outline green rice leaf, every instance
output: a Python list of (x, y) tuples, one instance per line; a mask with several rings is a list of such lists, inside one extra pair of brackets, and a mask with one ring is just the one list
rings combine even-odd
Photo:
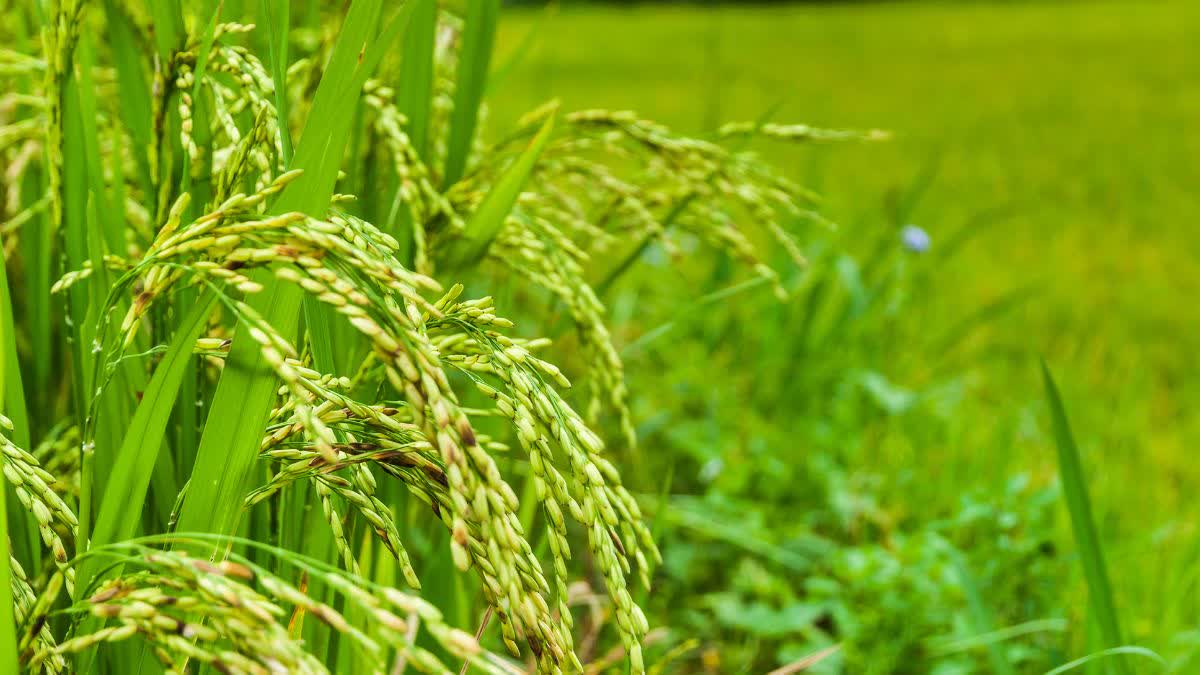
[[(87, 284), (86, 309), (79, 330), (78, 350), (85, 392), (91, 392), (98, 384), (99, 360), (95, 358), (93, 346), (109, 286), (104, 257), (107, 252), (122, 250), (124, 243), (124, 219), (120, 210), (116, 209), (105, 178), (100, 140), (95, 124), (87, 124), (98, 115), (92, 74), (93, 64), (93, 50), (90, 38), (85, 35), (81, 39), (76, 51), (79, 63), (78, 78), (71, 86), (77, 92), (80, 140), (83, 156), (78, 158), (85, 167), (89, 197), (85, 214), (85, 228), (84, 242), (93, 273)], [(120, 365), (111, 382), (100, 396), (95, 422), (95, 439), (96, 455), (95, 471), (86, 478), (95, 494), (104, 494), (115, 451), (133, 413), (133, 400), (144, 381), (142, 373), (130, 363)], [(85, 541), (89, 531), (84, 525), (90, 521), (84, 518), (81, 522), (80, 538)]]
[[(87, 192), (86, 152), (78, 86), (72, 80), (67, 83), (63, 96), (63, 150), (64, 160), (62, 194), (63, 210), (63, 246), (67, 269), (81, 269), (89, 257), (87, 245)], [(74, 363), (73, 374), (77, 410), (82, 411), (87, 409), (84, 393), (90, 390), (85, 377), (91, 374), (91, 351), (82, 348), (84, 320), (87, 312), (88, 300), (86, 287), (74, 287), (68, 291), (68, 313), (74, 325), (78, 363)]]
[(137, 35), (131, 21), (114, 0), (105, 0), (106, 26), (109, 31), (113, 62), (117, 72), (118, 94), (120, 100), (119, 113), (132, 142), (133, 155), (136, 159), (142, 187), (148, 193), (151, 189), (151, 182), (148, 157), (146, 151), (153, 139), (149, 87), (138, 47)]
[[(396, 15), (375, 40), (371, 48), (360, 53), (353, 76), (340, 84), (334, 102), (339, 108), (338, 124), (332, 127), (321, 164), (320, 185), (299, 198), (310, 200), (308, 205), (294, 209), (316, 214), (322, 211), (332, 193), (342, 155), (355, 125), (354, 111), (363, 85), (388, 50), (400, 37), (411, 19), (414, 3), (409, 3)], [(337, 373), (332, 324), (335, 320), (335, 313), (332, 308), (307, 295), (302, 302), (309, 341), (317, 368), (324, 372)], [(326, 195), (320, 203), (311, 197), (315, 195)], [(318, 90), (318, 103), (321, 94)]]
[(488, 193), (467, 222), (464, 237), (447, 255), (449, 269), (463, 269), (475, 263), (484, 255), (511, 212), (524, 186), (552, 135), (555, 116), (551, 115), (546, 121), (527, 147), (518, 158), (505, 172)]
[[(140, 512), (163, 441), (171, 411), (175, 403), (195, 342), (202, 332), (216, 301), (216, 293), (209, 291), (193, 305), (188, 315), (182, 320), (172, 341), (149, 383), (117, 453), (107, 489), (101, 499), (90, 541), (92, 548), (128, 539), (136, 533), (137, 519), (130, 515)], [(95, 570), (85, 564), (80, 573), (80, 586), (84, 588)]]
[[(12, 593), (8, 519), (6, 498), (0, 493), (0, 542), (7, 543), (0, 553), (0, 671), (18, 673), (18, 659), (13, 597)], [(19, 382), (19, 377), (12, 377), (20, 372), (15, 358), (16, 350), (11, 305), (8, 291), (6, 266), (0, 254), (0, 381), (6, 384), (0, 388), (0, 413), (8, 410), (11, 399), (8, 395), (10, 379)], [(3, 469), (4, 457), (0, 453), (0, 469)]]
[[(0, 357), (8, 366), (0, 372), (0, 411), (13, 422), (13, 429), (8, 433), (16, 445), (23, 448), (31, 447), (30, 423), (16, 344), (16, 329), (5, 263), (0, 254), (0, 352)], [(17, 513), (9, 525), (12, 529), (10, 534), (14, 547), (14, 554), (33, 565), (41, 563), (41, 544), (36, 521), (30, 513)], [(0, 502), (6, 498), (15, 499), (15, 492), (5, 483), (0, 490)]]
[(437, 19), (437, 5), (435, 0), (413, 0), (413, 15), (406, 35), (396, 96), (396, 107), (408, 120), (407, 132), (414, 148), (421, 157), (425, 155), (432, 98), (434, 67), (434, 47)]
[(446, 185), (451, 185), (459, 180), (464, 173), (477, 125), (479, 109), (485, 92), (488, 72), (500, 8), (500, 0), (468, 0), (466, 10), (453, 107), (450, 124), (443, 178)]
[(185, 31), (181, 9), (181, 3), (170, 0), (155, 0), (148, 3), (153, 23), (153, 33), (159, 56), (164, 62), (168, 60), (172, 51), (180, 46)]
[(287, 122), (289, 118), (289, 109), (287, 95), (287, 69), (289, 45), (288, 36), (290, 25), (290, 0), (260, 0), (260, 11), (263, 16), (268, 41), (271, 73), (275, 88), (275, 104), (280, 126), (283, 160), (285, 167), (290, 164), (293, 152), (291, 135)]
[(26, 448), (30, 447), (30, 432), (27, 408), (16, 343), (16, 326), (14, 321), (10, 291), (3, 256), (0, 254), (0, 352), (0, 356), (8, 367), (0, 372), (0, 410), (13, 422), (14, 428), (9, 435), (19, 447)]
[(1050, 670), (1044, 675), (1058, 675), (1075, 669), (1100, 659), (1123, 655), (1137, 655), (1148, 659), (1159, 665), (1163, 671), (1168, 670), (1168, 664), (1160, 655), (1146, 648), (1135, 646), (1122, 646), (1103, 650), (1077, 659)]
[[(1079, 454), (1058, 389), (1047, 365), (1043, 361), (1042, 370), (1045, 391), (1049, 405), (1058, 455), (1060, 474), (1081, 563), (1088, 588), (1090, 605), (1102, 639), (1110, 650), (1121, 646), (1121, 632), (1099, 537), (1094, 523), (1085, 476)], [(1128, 672), (1125, 661), (1118, 659), (1117, 663), (1121, 672)]]

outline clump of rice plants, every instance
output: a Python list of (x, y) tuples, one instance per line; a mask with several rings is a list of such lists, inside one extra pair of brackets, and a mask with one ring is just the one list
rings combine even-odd
[[(6, 274), (0, 276), (0, 360), (3, 466), (9, 496), (0, 523), (11, 554), (0, 559), (0, 641), (4, 671), (327, 672), (580, 671), (571, 583), (586, 576), (602, 587), (609, 619), (603, 628), (634, 672), (645, 671), (642, 645), (650, 627), (633, 594), (662, 560), (638, 500), (623, 484), (618, 459), (637, 444), (621, 358), (607, 329), (601, 294), (654, 241), (671, 251), (681, 233), (728, 253), (783, 294), (776, 271), (761, 262), (756, 242), (765, 237), (803, 261), (783, 223), (811, 215), (811, 195), (737, 149), (746, 135), (804, 142), (861, 135), (766, 123), (726, 125), (712, 139), (687, 138), (629, 112), (534, 110), (512, 130), (481, 134), (498, 2), (470, 0), (461, 18), (422, 0), (387, 9), (380, 0), (318, 4), (294, 13), (290, 2), (26, 1), (5, 4), (0, 55), (0, 164), (6, 184), (0, 203)], [(577, 349), (562, 349), (504, 317), (515, 309), (554, 330), (560, 312), (573, 326)], [(568, 375), (587, 381), (586, 393), (574, 397)], [(513, 304), (474, 291), (498, 288)], [(553, 363), (559, 357), (578, 363), (571, 373)]]

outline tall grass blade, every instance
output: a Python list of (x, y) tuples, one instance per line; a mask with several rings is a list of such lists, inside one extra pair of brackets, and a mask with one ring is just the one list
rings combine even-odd
[[(175, 403), (195, 342), (202, 332), (216, 301), (216, 295), (210, 291), (205, 293), (179, 325), (178, 330), (149, 383), (116, 455), (108, 489), (101, 498), (90, 542), (93, 548), (128, 539), (136, 533), (137, 519), (129, 515), (140, 512), (164, 438), (170, 413)], [(79, 586), (85, 589), (98, 560), (90, 558), (82, 567), (79, 578)]]
[[(12, 596), (7, 501), (4, 494), (0, 494), (0, 542), (5, 543), (0, 553), (0, 671), (14, 673), (18, 672), (18, 659), (13, 594)], [(0, 381), (6, 386), (0, 387), (0, 413), (4, 412), (11, 400), (8, 395), (9, 380), (20, 380), (11, 376), (20, 371), (15, 358), (16, 351), (11, 306), (8, 291), (6, 265), (0, 254)], [(4, 458), (0, 453), (0, 470), (3, 470)]]
[(466, 11), (454, 98), (454, 105), (450, 124), (443, 178), (446, 185), (451, 185), (459, 180), (464, 173), (475, 134), (480, 106), (485, 92), (488, 72), (500, 8), (500, 0), (468, 0)]
[[(13, 315), (11, 294), (9, 289), (5, 262), (0, 254), (0, 351), (7, 368), (0, 373), (0, 410), (14, 423), (9, 435), (20, 448), (31, 448), (30, 423), (16, 344), (16, 326)], [(25, 512), (18, 512), (9, 525), (12, 529), (9, 535), (15, 548), (13, 553), (23, 560), (34, 565), (41, 564), (41, 546), (37, 524), (32, 515)], [(0, 490), (0, 500), (17, 498), (15, 493), (6, 482)]]
[(464, 269), (475, 263), (484, 255), (511, 212), (523, 188), (553, 133), (554, 119), (553, 114), (545, 122), (528, 146), (491, 189), (467, 222), (464, 237), (447, 255), (449, 269)]
[[(81, 269), (89, 257), (87, 246), (87, 191), (86, 154), (82, 116), (80, 112), (80, 98), (77, 84), (72, 77), (63, 89), (63, 148), (64, 164), (62, 181), (63, 233), (63, 249), (67, 269)], [(74, 331), (75, 351), (72, 372), (76, 410), (79, 415), (88, 408), (85, 393), (91, 391), (86, 378), (90, 375), (92, 361), (90, 347), (83, 349), (84, 326), (88, 303), (87, 287), (73, 287), (68, 292), (68, 315)]]
[(14, 428), (10, 433), (11, 437), (18, 446), (25, 448), (30, 447), (30, 426), (22, 376), (19, 366), (16, 338), (16, 325), (14, 320), (10, 290), (6, 270), (6, 263), (0, 254), (0, 352), (0, 356), (8, 364), (7, 369), (0, 373), (0, 402), (4, 405), (0, 409), (13, 422)]
[(1164, 672), (1169, 669), (1169, 664), (1159, 655), (1151, 650), (1136, 646), (1122, 646), (1103, 650), (1077, 659), (1050, 670), (1044, 675), (1060, 675), (1100, 659), (1111, 657), (1119, 657), (1123, 655), (1134, 655), (1144, 657), (1158, 664)]
[(437, 3), (433, 0), (413, 0), (413, 15), (406, 35), (396, 96), (396, 107), (408, 120), (407, 132), (413, 146), (419, 155), (425, 157), (430, 114), (433, 97), (434, 62), (434, 47), (437, 22)]
[(289, 165), (293, 154), (292, 140), (288, 124), (289, 116), (289, 108), (287, 96), (287, 69), (289, 45), (288, 38), (290, 26), (290, 1), (270, 0), (260, 0), (260, 11), (263, 16), (268, 40), (271, 73), (275, 88), (275, 102), (277, 115), (280, 122), (281, 141), (284, 167)]
[(151, 105), (149, 95), (149, 86), (143, 69), (134, 27), (127, 15), (122, 11), (114, 0), (105, 0), (106, 24), (109, 28), (113, 62), (117, 72), (118, 94), (120, 102), (119, 113), (133, 143), (132, 153), (136, 160), (141, 186), (148, 195), (152, 192), (152, 183), (146, 150), (152, 141)]
[(697, 314), (712, 305), (770, 283), (767, 278), (759, 276), (725, 287), (704, 295), (695, 301), (677, 310), (673, 318), (646, 332), (626, 345), (622, 349), (622, 356), (626, 356), (639, 351), (668, 334), (682, 321)]
[[(1089, 600), (1101, 637), (1107, 648), (1118, 648), (1121, 644), (1121, 633), (1101, 545), (1094, 523), (1085, 477), (1078, 451), (1058, 389), (1046, 363), (1042, 362), (1042, 374), (1056, 442), (1061, 480), (1088, 589)], [(1129, 672), (1124, 660), (1117, 659), (1118, 668), (1121, 673)]]
[(947, 655), (977, 649), (1032, 634), (1047, 632), (1065, 633), (1070, 626), (1065, 619), (1052, 618), (1054, 619), (1038, 619), (989, 631), (984, 633), (961, 638), (930, 640), (929, 645), (932, 652), (939, 655)]
[[(406, 129), (413, 147), (421, 158), (426, 158), (433, 93), (434, 71), (434, 52), (437, 22), (437, 5), (435, 0), (414, 0), (413, 18), (405, 38), (396, 98), (396, 107), (407, 119)], [(409, 267), (413, 266), (413, 216), (409, 209), (401, 207), (400, 184), (394, 186), (392, 204), (383, 229), (396, 238), (401, 246), (398, 256), (403, 264)]]
[(181, 45), (181, 37), (185, 32), (181, 10), (182, 3), (171, 0), (156, 0), (148, 3), (153, 23), (153, 33), (159, 57), (164, 63), (168, 60), (173, 50)]
[[(104, 258), (107, 253), (121, 251), (124, 244), (124, 220), (113, 199), (105, 179), (101, 146), (96, 126), (87, 122), (96, 119), (97, 107), (92, 71), (94, 55), (90, 38), (85, 35), (81, 39), (76, 52), (79, 64), (78, 77), (72, 87), (77, 91), (82, 163), (86, 168), (88, 198), (84, 241), (88, 260), (92, 268), (92, 275), (87, 285), (87, 302), (82, 324), (78, 326), (78, 351), (86, 393), (98, 386), (97, 375), (100, 365), (94, 354), (96, 331), (109, 286)], [(144, 380), (142, 373), (131, 361), (120, 365), (107, 389), (101, 394), (95, 421), (96, 471), (87, 478), (98, 495), (105, 492), (113, 458), (132, 414), (133, 401)], [(81, 540), (86, 541), (87, 527), (81, 527)]]
[[(26, 230), (20, 238), (20, 253), (25, 262), (24, 275), (24, 287), (25, 321), (32, 344), (46, 346), (31, 355), (29, 375), (32, 381), (29, 390), (32, 406), (29, 410), (34, 416), (38, 428), (48, 428), (52, 422), (50, 415), (53, 382), (52, 372), (59, 353), (55, 348), (52, 326), (52, 308), (60, 303), (52, 303), (50, 297), (53, 235), (51, 219), (45, 212), (26, 225)], [(38, 171), (25, 178), (22, 192), (43, 194), (47, 191), (45, 175)]]

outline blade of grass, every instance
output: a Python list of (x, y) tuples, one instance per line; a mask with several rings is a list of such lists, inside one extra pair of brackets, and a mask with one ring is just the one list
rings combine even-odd
[(1169, 665), (1160, 655), (1146, 648), (1135, 646), (1121, 646), (1100, 651), (1080, 658), (1048, 671), (1045, 675), (1059, 675), (1100, 659), (1116, 656), (1127, 655), (1135, 655), (1144, 657), (1153, 661), (1162, 667), (1163, 671), (1168, 670)]
[[(78, 326), (80, 363), (91, 369), (84, 371), (85, 392), (91, 392), (98, 384), (98, 369), (102, 366), (95, 357), (93, 346), (109, 286), (108, 274), (104, 261), (105, 254), (123, 249), (125, 225), (121, 210), (116, 209), (104, 174), (100, 140), (95, 124), (87, 124), (98, 115), (92, 74), (94, 56), (90, 35), (81, 36), (77, 50), (78, 76), (72, 86), (77, 90), (79, 122), (83, 154), (81, 163), (85, 166), (89, 198), (87, 212), (85, 245), (93, 273), (87, 283), (87, 306), (82, 325)], [(104, 494), (116, 450), (132, 416), (135, 397), (144, 385), (144, 373), (132, 362), (126, 362), (119, 365), (111, 382), (101, 395), (94, 420), (95, 472), (90, 479), (95, 494)], [(88, 529), (80, 528), (80, 541), (86, 541)], [(175, 486), (164, 486), (164, 490)]]
[[(5, 543), (0, 555), (0, 671), (14, 673), (18, 672), (16, 629), (14, 611), (15, 607), (12, 594), (7, 500), (0, 494), (0, 542)], [(20, 371), (14, 356), (16, 351), (11, 308), (8, 294), (6, 265), (2, 255), (0, 255), (0, 379), (6, 386), (0, 388), (0, 412), (4, 412), (9, 402), (7, 382)], [(5, 458), (0, 453), (0, 472), (4, 465)]]
[[(137, 519), (129, 516), (140, 512), (150, 481), (151, 473), (163, 444), (167, 423), (196, 341), (203, 329), (216, 301), (216, 294), (209, 290), (191, 309), (187, 317), (182, 320), (177, 332), (149, 383), (116, 455), (108, 488), (100, 502), (90, 542), (92, 548), (128, 539), (136, 533)], [(100, 561), (92, 558), (80, 568), (78, 588), (85, 588)]]
[[(436, 33), (437, 7), (435, 0), (415, 0), (414, 14), (405, 39), (396, 98), (397, 109), (407, 118), (407, 132), (418, 155), (424, 158), (428, 141), (428, 129), (433, 93), (434, 51)], [(413, 220), (411, 212), (402, 206), (399, 183), (391, 185), (392, 204), (383, 229), (396, 238), (401, 246), (398, 256), (401, 262), (408, 267), (413, 266)]]
[(289, 45), (290, 13), (291, 2), (287, 0), (260, 0), (260, 11), (264, 18), (269, 51), (271, 73), (274, 84), (276, 113), (280, 123), (283, 166), (289, 166), (293, 154), (292, 141), (288, 124), (289, 110), (287, 95), (287, 69)]
[[(50, 289), (52, 238), (51, 220), (44, 211), (25, 226), (26, 230), (20, 238), (20, 253), (24, 262), (24, 288), (25, 321), (31, 343), (45, 347), (31, 353), (30, 375), (32, 380), (29, 390), (32, 405), (28, 409), (34, 416), (35, 426), (30, 429), (48, 429), (53, 422), (52, 404), (53, 392), (52, 371), (58, 355), (52, 329), (52, 309), (57, 303), (51, 303)], [(45, 175), (38, 170), (25, 177), (23, 193), (45, 194), (47, 190)]]
[[(50, 411), (52, 364), (56, 362), (54, 350), (55, 343), (51, 336), (51, 319), (50, 282), (52, 227), (48, 209), (44, 209), (25, 225), (18, 241), (20, 258), (23, 263), (24, 321), (31, 343), (45, 347), (32, 353), (27, 374), (30, 380), (27, 392), (32, 401), (25, 411), (33, 417), (29, 429), (33, 441), (41, 441), (40, 435), (34, 435), (34, 429), (50, 429), (53, 424)], [(31, 167), (22, 178), (19, 193), (21, 201), (49, 198), (47, 177), (40, 167)], [(45, 24), (41, 5), (34, 5), (34, 25), (27, 25), (27, 21), (14, 21), (18, 40), (32, 45), (37, 26)], [(33, 76), (21, 76), (14, 81), (16, 91), (32, 91), (37, 87)]]
[[(388, 49), (403, 33), (411, 19), (413, 4), (408, 2), (373, 42), (369, 50), (365, 47), (356, 53), (343, 53), (341, 61), (331, 60), (327, 75), (340, 69), (352, 69), (353, 76), (333, 80), (323, 77), (318, 89), (314, 103), (314, 112), (324, 96), (332, 97), (337, 124), (327, 128), (328, 134), (322, 143), (303, 144), (297, 154), (295, 168), (302, 168), (301, 162), (315, 162), (318, 168), (311, 191), (301, 198), (309, 201), (308, 207), (292, 209), (313, 213), (324, 212), (333, 189), (344, 152), (359, 119), (355, 112), (363, 83), (374, 70)], [(331, 307), (310, 296), (304, 296), (303, 303), (305, 324), (316, 367), (323, 372), (336, 372), (336, 361), (333, 345), (333, 325), (335, 313)], [(291, 189), (296, 190), (308, 176), (307, 172)], [(325, 195), (318, 204), (312, 195)], [(314, 150), (311, 155), (304, 153), (306, 147)], [(288, 199), (286, 191), (281, 201)]]
[(414, 0), (413, 16), (406, 36), (396, 97), (396, 108), (408, 119), (407, 132), (413, 146), (419, 155), (423, 157), (426, 151), (428, 128), (432, 99), (434, 67), (434, 47), (437, 17), (437, 5), (435, 0)]
[[(78, 88), (72, 77), (63, 88), (63, 158), (62, 193), (63, 215), (62, 227), (63, 247), (67, 269), (81, 269), (88, 259), (86, 223), (87, 186), (86, 159)], [(72, 375), (76, 413), (82, 415), (88, 408), (85, 392), (91, 391), (86, 379), (91, 373), (91, 347), (83, 348), (83, 330), (88, 302), (87, 286), (77, 285), (68, 291), (68, 324), (74, 333), (76, 358), (73, 362)]]
[(0, 349), (9, 366), (5, 377), (0, 377), (3, 390), (0, 395), (4, 404), (5, 415), (13, 422), (14, 428), (10, 433), (13, 440), (19, 447), (27, 449), (31, 447), (30, 426), (22, 376), (20, 371), (16, 341), (16, 326), (13, 315), (11, 295), (3, 256), (0, 254)]
[(1000, 628), (984, 633), (962, 638), (936, 639), (929, 641), (929, 647), (934, 654), (939, 656), (948, 655), (971, 650), (1010, 640), (1027, 635), (1044, 632), (1052, 632), (1065, 633), (1070, 626), (1065, 619), (1052, 618), (1054, 619), (1038, 619), (1011, 626)]
[(142, 63), (133, 24), (128, 17), (113, 0), (105, 0), (106, 20), (110, 36), (113, 64), (117, 70), (118, 94), (120, 100), (119, 113), (132, 142), (133, 155), (136, 159), (141, 187), (146, 194), (152, 193), (149, 161), (146, 151), (152, 141), (150, 90)]
[[(193, 85), (190, 92), (179, 92), (180, 96), (190, 96), (191, 103), (192, 138), (196, 145), (196, 157), (192, 156), (189, 148), (180, 143), (177, 135), (172, 134), (170, 148), (181, 157), (179, 192), (191, 194), (190, 205), (183, 211), (183, 220), (190, 220), (196, 216), (196, 210), (212, 199), (212, 146), (211, 119), (214, 114), (211, 97), (204, 96), (203, 81), (207, 74), (208, 61), (215, 39), (216, 29), (225, 8), (225, 0), (208, 0), (202, 4), (197, 2), (193, 18), (197, 21), (207, 17), (196, 51), (196, 62), (193, 71)], [(165, 528), (178, 495), (179, 483), (187, 478), (178, 475), (177, 464), (189, 466), (194, 462), (197, 446), (200, 411), (195, 403), (197, 399), (198, 372), (194, 362), (189, 361), (184, 371), (181, 387), (176, 397), (176, 405), (172, 414), (175, 433), (166, 441), (174, 452), (160, 453), (151, 478), (150, 502), (153, 512), (147, 523), (150, 528)], [(175, 307), (190, 307), (197, 299), (196, 289), (184, 289), (176, 296)], [(171, 121), (181, 123), (177, 110), (172, 110)], [(169, 323), (175, 317), (161, 316)]]
[(954, 350), (977, 329), (996, 320), (1009, 312), (1022, 306), (1025, 302), (1038, 296), (1043, 291), (1043, 283), (1035, 282), (1017, 288), (982, 306), (974, 312), (949, 326), (935, 342), (936, 346), (934, 353), (944, 356)]
[(447, 255), (447, 266), (449, 270), (464, 269), (476, 263), (486, 252), (512, 210), (537, 161), (540, 157), (552, 134), (555, 116), (551, 115), (519, 157), (505, 172), (484, 198), (467, 222), (464, 236)]
[(181, 11), (181, 3), (170, 0), (158, 0), (148, 3), (153, 23), (153, 31), (159, 59), (165, 63), (169, 58), (172, 51), (180, 46), (185, 31)]
[(466, 10), (454, 97), (448, 137), (443, 179), (445, 185), (452, 185), (462, 177), (466, 167), (477, 124), (479, 110), (485, 90), (500, 7), (500, 0), (468, 0)]
[[(1045, 391), (1049, 405), (1056, 445), (1061, 479), (1081, 563), (1088, 588), (1089, 603), (1106, 648), (1118, 648), (1121, 644), (1121, 634), (1100, 540), (1094, 522), (1084, 472), (1079, 454), (1057, 386), (1045, 361), (1041, 364)], [(1123, 673), (1129, 672), (1124, 660), (1116, 659), (1118, 670)]]

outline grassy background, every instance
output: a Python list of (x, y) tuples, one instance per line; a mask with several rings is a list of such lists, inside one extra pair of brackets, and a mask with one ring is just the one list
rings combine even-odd
[[(835, 127), (891, 129), (891, 143), (766, 150), (768, 156), (824, 195), (823, 213), (841, 226), (839, 242), (852, 250), (864, 232), (896, 227), (904, 194), (920, 194), (906, 218), (931, 232), (935, 248), (965, 228), (972, 236), (958, 255), (930, 272), (932, 281), (909, 307), (912, 332), (935, 332), (1016, 291), (1026, 299), (973, 335), (961, 431), (944, 444), (890, 447), (868, 467), (888, 476), (906, 466), (916, 477), (884, 495), (892, 511), (915, 512), (950, 503), (967, 487), (997, 488), (1013, 473), (1029, 472), (1041, 483), (1053, 480), (1054, 460), (1036, 366), (1040, 354), (1055, 368), (1080, 441), (1121, 610), (1133, 640), (1162, 649), (1194, 625), (1199, 471), (1192, 449), (1200, 428), (1200, 387), (1195, 382), (1199, 333), (1200, 241), (1194, 232), (1200, 217), (1200, 135), (1194, 132), (1200, 113), (1200, 4), (1180, 2), (1014, 3), (904, 3), (782, 7), (668, 8), (569, 7), (556, 12), (512, 9), (503, 18), (498, 62), (503, 64), (533, 29), (532, 47), (493, 89), (492, 116), (497, 128), (552, 95), (569, 107), (631, 108), (684, 130), (704, 131), (727, 119), (753, 119), (782, 101), (777, 119)], [(908, 379), (921, 380), (930, 345), (920, 342), (888, 352)], [(1084, 614), (1083, 581), (1074, 573), (1068, 584), (1067, 614)], [(788, 425), (786, 404), (772, 423)], [(1060, 542), (1071, 547), (1064, 523)]]

